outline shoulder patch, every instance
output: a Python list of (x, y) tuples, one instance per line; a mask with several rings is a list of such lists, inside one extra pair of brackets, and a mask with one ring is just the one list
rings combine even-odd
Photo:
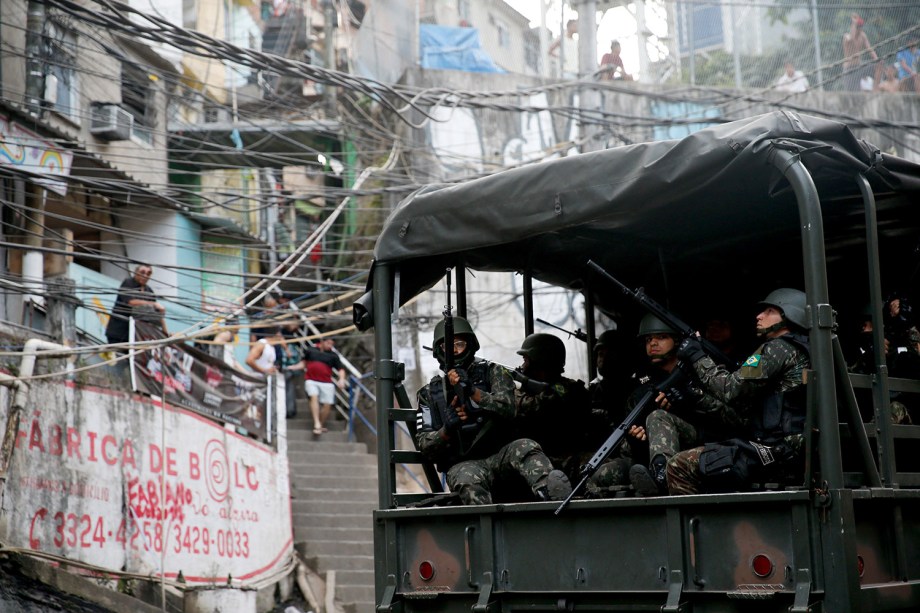
[(761, 359), (761, 354), (753, 354), (744, 362), (743, 366), (754, 367), (759, 366)]

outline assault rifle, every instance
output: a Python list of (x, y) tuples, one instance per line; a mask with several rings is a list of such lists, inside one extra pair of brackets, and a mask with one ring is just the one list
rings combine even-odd
[[(521, 388), (526, 394), (533, 395), (538, 394), (547, 388), (549, 384), (529, 377), (523, 374), (519, 367), (514, 368), (500, 364), (497, 364), (509, 372), (513, 380), (521, 384)], [(422, 344), (422, 349), (431, 352), (432, 348)]]
[(559, 515), (576, 495), (583, 489), (587, 482), (609, 456), (621, 447), (626, 438), (631, 427), (644, 421), (650, 407), (659, 393), (672, 387), (685, 376), (678, 365), (665, 380), (645, 393), (624, 420), (600, 447), (592, 457), (581, 469), (579, 473), (579, 481), (568, 496), (555, 511), (554, 515)]
[[(670, 311), (646, 294), (642, 288), (635, 290), (630, 289), (592, 260), (587, 261), (588, 267), (619, 288), (623, 293), (631, 298), (641, 306), (676, 331), (681, 337), (696, 336), (696, 330), (691, 326), (685, 323)], [(704, 351), (717, 362), (732, 368), (737, 366), (736, 362), (719, 349), (711, 342), (700, 336), (699, 340)]]
[(570, 337), (574, 337), (578, 340), (583, 342), (587, 342), (587, 334), (579, 328), (574, 331), (570, 331), (544, 320), (540, 318), (537, 318), (536, 321), (547, 326), (554, 328), (569, 335)]
[[(443, 312), (444, 320), (444, 347), (445, 375), (455, 368), (454, 355), (454, 327), (451, 302), (451, 270), (449, 267), (446, 272), (447, 303)], [(466, 396), (462, 384), (458, 382), (453, 388), (459, 406), (464, 406), (466, 403)], [(448, 405), (449, 407), (452, 399), (448, 396)]]

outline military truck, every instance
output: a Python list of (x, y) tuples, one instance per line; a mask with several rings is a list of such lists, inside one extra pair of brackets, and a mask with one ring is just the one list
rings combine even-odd
[[(374, 515), (377, 612), (491, 611), (844, 612), (920, 610), (920, 425), (892, 422), (890, 407), (893, 394), (910, 407), (920, 391), (919, 381), (891, 376), (884, 349), (885, 301), (896, 290), (905, 304), (916, 295), (920, 230), (920, 165), (888, 154), (857, 138), (844, 123), (783, 111), (703, 129), (681, 140), (630, 145), (510, 170), (459, 184), (426, 187), (408, 197), (392, 212), (376, 244), (368, 291), (354, 306), (354, 319), (361, 329), (375, 328), (377, 417), (379, 422), (379, 508)], [(591, 356), (596, 313), (606, 313), (627, 331), (643, 313), (586, 266), (591, 259), (631, 287), (640, 287), (689, 321), (700, 321), (708, 308), (729, 307), (753, 320), (753, 305), (778, 286), (805, 290), (812, 365), (807, 373), (807, 457), (803, 482), (784, 486), (760, 484), (750, 492), (575, 500), (557, 516), (558, 503), (534, 502), (480, 506), (419, 506), (419, 500), (441, 497), (439, 477), (414, 449), (394, 449), (396, 422), (414, 423), (416, 415), (402, 386), (403, 367), (394, 360), (393, 327), (400, 305), (437, 283), (448, 267), (457, 270), (456, 303), (460, 316), (468, 310), (464, 270), (503, 271), (524, 275), (525, 334), (534, 331), (531, 284), (536, 280), (583, 294)], [(850, 373), (842, 346), (866, 307), (872, 326), (871, 374)], [(432, 494), (396, 490), (396, 465), (419, 462), (429, 479)]]

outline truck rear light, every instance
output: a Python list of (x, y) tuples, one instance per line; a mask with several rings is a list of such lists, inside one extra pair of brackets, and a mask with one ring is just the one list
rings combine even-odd
[(434, 578), (435, 573), (435, 569), (432, 563), (428, 560), (420, 562), (418, 569), (419, 577), (424, 581), (429, 581)]
[(766, 554), (756, 554), (751, 561), (751, 566), (754, 574), (759, 578), (767, 578), (773, 573), (774, 565), (771, 559)]
[(864, 557), (857, 555), (857, 567), (858, 575), (861, 579), (864, 575), (865, 571), (865, 566)]

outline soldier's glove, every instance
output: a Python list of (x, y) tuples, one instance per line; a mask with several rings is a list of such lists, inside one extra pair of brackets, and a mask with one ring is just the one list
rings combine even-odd
[(443, 428), (449, 434), (458, 430), (463, 426), (463, 421), (457, 413), (457, 412), (452, 409), (448, 409), (448, 413)]
[(692, 364), (706, 356), (706, 354), (698, 338), (693, 336), (689, 336), (682, 341), (677, 351), (677, 355), (678, 359), (687, 363)]
[(685, 390), (679, 386), (673, 386), (666, 389), (662, 390), (666, 398), (672, 407), (673, 408), (678, 408), (685, 399)]
[(459, 378), (459, 385), (465, 390), (469, 390), (471, 387), (471, 383), (468, 372), (462, 368), (455, 368), (455, 371)]

